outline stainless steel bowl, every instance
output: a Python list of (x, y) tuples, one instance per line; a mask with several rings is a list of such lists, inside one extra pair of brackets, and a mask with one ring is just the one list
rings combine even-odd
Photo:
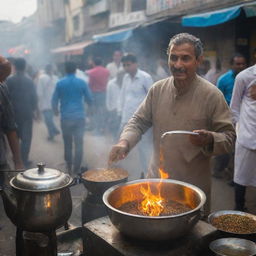
[(218, 211), (211, 213), (208, 217), (208, 222), (217, 229), (223, 232), (231, 234), (242, 235), (246, 235), (255, 234), (256, 232), (250, 233), (241, 233), (229, 232), (225, 230), (221, 229), (219, 229), (213, 225), (213, 219), (217, 217), (229, 214), (233, 214), (242, 216), (246, 216), (251, 218), (256, 221), (256, 217), (255, 215), (244, 212), (232, 210), (221, 210), (223, 211)]
[(209, 247), (216, 255), (223, 256), (252, 256), (256, 254), (256, 247), (255, 243), (249, 240), (244, 239), (232, 238), (221, 238), (223, 239), (218, 239), (212, 242), (211, 242)]
[(124, 177), (121, 179), (109, 181), (95, 181), (89, 180), (83, 177), (84, 174), (89, 172), (93, 172), (95, 173), (100, 170), (102, 170), (105, 168), (94, 168), (96, 169), (89, 170), (82, 174), (80, 179), (82, 183), (83, 183), (86, 189), (93, 194), (96, 195), (102, 196), (105, 191), (109, 188), (115, 185), (126, 182), (128, 179), (128, 177), (129, 175), (127, 171), (121, 168), (117, 168), (123, 172)]
[[(174, 239), (182, 236), (191, 230), (201, 217), (201, 212), (206, 200), (206, 197), (203, 191), (195, 186), (181, 181), (167, 179), (163, 180), (159, 179), (144, 179), (125, 183), (121, 185), (117, 185), (109, 189), (104, 193), (103, 198), (104, 203), (107, 207), (110, 219), (113, 224), (121, 233), (134, 238), (145, 240), (163, 240)], [(149, 182), (151, 186), (156, 187), (162, 181), (161, 190), (161, 196), (177, 202), (189, 204), (193, 210), (187, 212), (171, 216), (157, 216), (159, 217), (144, 216), (132, 214), (118, 210), (121, 205), (128, 202), (136, 200), (142, 200), (143, 196), (140, 191), (140, 186)]]

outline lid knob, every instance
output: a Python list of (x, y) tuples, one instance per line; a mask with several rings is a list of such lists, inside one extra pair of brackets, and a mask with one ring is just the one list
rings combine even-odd
[(42, 162), (37, 164), (38, 168), (38, 174), (43, 174), (44, 172), (45, 163)]

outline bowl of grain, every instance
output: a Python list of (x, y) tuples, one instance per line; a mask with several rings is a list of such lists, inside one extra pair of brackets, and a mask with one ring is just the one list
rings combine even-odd
[(126, 182), (128, 178), (128, 172), (125, 170), (121, 168), (115, 167), (111, 168), (98, 168), (86, 171), (81, 176), (81, 180), (84, 185), (88, 190), (90, 192), (94, 194), (95, 195), (101, 195), (109, 188), (120, 183)]
[(246, 235), (255, 234), (256, 232), (256, 217), (255, 215), (244, 212), (231, 210), (222, 210), (224, 211), (219, 211), (212, 213), (208, 216), (208, 222), (217, 229), (224, 232), (232, 234), (241, 235)]

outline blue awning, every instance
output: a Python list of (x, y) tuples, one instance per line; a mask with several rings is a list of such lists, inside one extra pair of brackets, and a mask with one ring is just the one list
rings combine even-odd
[(121, 42), (127, 39), (132, 36), (134, 28), (131, 28), (127, 29), (117, 30), (101, 34), (95, 35), (93, 36), (93, 40), (95, 40), (97, 42), (106, 43), (110, 43)]
[(182, 24), (183, 26), (192, 27), (205, 27), (212, 26), (227, 22), (228, 21), (236, 18), (240, 15), (241, 11), (241, 5), (237, 6), (236, 6), (215, 11), (198, 14), (192, 15), (190, 15), (182, 17)]

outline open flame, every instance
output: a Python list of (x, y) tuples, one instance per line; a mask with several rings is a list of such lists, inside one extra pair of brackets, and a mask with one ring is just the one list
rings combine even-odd
[(147, 183), (147, 188), (146, 188), (143, 186), (141, 186), (140, 191), (144, 196), (144, 199), (139, 206), (139, 210), (149, 216), (159, 216), (163, 210), (164, 208), (163, 204), (164, 200), (161, 196), (160, 194), (160, 190), (158, 188), (158, 194), (153, 194), (151, 191), (151, 189), (149, 183)]
[[(164, 199), (161, 195), (161, 187), (162, 181), (160, 181), (156, 188), (157, 188), (156, 194), (151, 191), (150, 185), (151, 184), (147, 183), (147, 189), (143, 186), (141, 186), (140, 191), (143, 195), (143, 201), (141, 202), (139, 206), (139, 210), (149, 216), (159, 216), (164, 209), (164, 205), (165, 201)], [(161, 179), (166, 179), (170, 176), (165, 172), (163, 166), (163, 152), (161, 147), (160, 149), (160, 155), (159, 168), (159, 172)]]

